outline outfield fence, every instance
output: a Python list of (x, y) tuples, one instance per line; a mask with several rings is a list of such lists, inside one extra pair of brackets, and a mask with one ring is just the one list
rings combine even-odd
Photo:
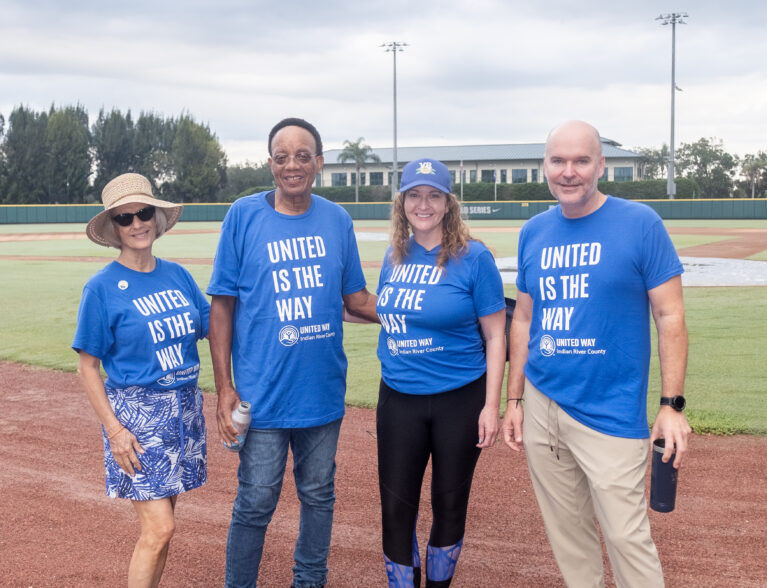
[[(639, 200), (656, 210), (663, 219), (767, 219), (767, 199), (707, 199), (703, 200)], [(101, 204), (66, 204), (62, 205), (0, 205), (0, 224), (84, 223), (104, 209)], [(527, 219), (555, 205), (552, 201), (474, 201), (463, 203), (462, 208), (466, 218), (481, 220), (512, 220)], [(221, 221), (230, 207), (230, 203), (190, 203), (184, 205), (182, 221)], [(354, 220), (376, 220), (389, 218), (390, 203), (341, 203)]]

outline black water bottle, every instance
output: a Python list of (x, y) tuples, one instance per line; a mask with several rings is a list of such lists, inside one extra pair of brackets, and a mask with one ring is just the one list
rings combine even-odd
[(653, 444), (650, 497), (650, 507), (657, 512), (670, 512), (674, 510), (676, 494), (678, 474), (678, 469), (673, 467), (674, 453), (667, 463), (663, 463), (662, 458), (665, 448), (665, 439), (656, 439)]

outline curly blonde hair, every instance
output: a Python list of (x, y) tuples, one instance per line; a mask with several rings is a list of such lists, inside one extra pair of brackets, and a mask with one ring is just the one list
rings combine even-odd
[[(442, 221), (442, 234), (441, 249), (437, 257), (436, 265), (443, 269), (450, 258), (456, 258), (467, 253), (469, 240), (476, 240), (471, 237), (469, 229), (461, 217), (461, 208), (457, 197), (451, 193), (446, 193), (446, 211)], [(399, 264), (408, 255), (411, 231), (411, 226), (407, 219), (404, 209), (404, 194), (400, 191), (395, 197), (391, 209), (391, 250), (390, 259), (393, 264)]]

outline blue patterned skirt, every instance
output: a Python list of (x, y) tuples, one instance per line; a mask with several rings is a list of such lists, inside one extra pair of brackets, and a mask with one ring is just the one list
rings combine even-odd
[(137, 439), (146, 452), (138, 455), (142, 468), (132, 477), (119, 468), (112, 454), (106, 432), (102, 429), (106, 475), (106, 492), (108, 496), (138, 500), (149, 500), (169, 497), (198, 487), (205, 483), (207, 478), (206, 455), (206, 428), (202, 409), (203, 399), (201, 391), (195, 386), (169, 390), (148, 389), (139, 386), (124, 388), (106, 388), (107, 397), (117, 418)]

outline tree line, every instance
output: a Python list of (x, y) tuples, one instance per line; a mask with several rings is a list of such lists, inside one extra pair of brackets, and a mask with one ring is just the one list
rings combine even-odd
[(89, 116), (84, 106), (51, 107), (48, 111), (37, 111), (20, 105), (11, 112), (7, 121), (0, 114), (0, 204), (42, 204), (99, 202), (101, 191), (108, 181), (124, 172), (137, 172), (150, 179), (159, 197), (172, 201), (197, 202), (210, 202), (232, 199), (233, 190), (243, 191), (249, 186), (242, 186), (255, 180), (271, 183), (271, 174), (265, 179), (263, 167), (250, 165), (227, 167), (226, 156), (217, 138), (207, 125), (198, 122), (188, 114), (166, 117), (150, 112), (141, 112), (136, 118), (128, 111), (101, 109), (94, 123), (89, 125)]
[[(722, 141), (715, 138), (702, 138), (692, 143), (682, 143), (674, 153), (675, 178), (685, 178), (694, 182), (694, 196), (714, 198), (733, 197), (764, 197), (767, 190), (767, 152), (759, 151), (755, 154), (747, 154), (742, 158), (726, 151)], [(652, 148), (640, 147), (632, 149), (642, 155), (644, 160), (644, 179), (667, 178), (667, 168), (669, 157), (669, 149), (667, 144), (663, 144), (661, 148)]]
[[(136, 118), (128, 111), (101, 109), (94, 123), (90, 125), (87, 111), (80, 104), (39, 111), (23, 106), (16, 107), (6, 120), (0, 114), (0, 204), (43, 204), (99, 202), (102, 187), (117, 175), (127, 172), (141, 173), (150, 179), (159, 197), (172, 201), (197, 202), (227, 202), (254, 189), (272, 185), (272, 176), (267, 163), (246, 163), (228, 166), (226, 156), (216, 136), (207, 125), (197, 122), (189, 113), (169, 118), (152, 112), (141, 112)], [(767, 190), (767, 152), (759, 151), (741, 158), (726, 151), (721, 140), (702, 138), (692, 143), (682, 143), (675, 152), (675, 177), (686, 180), (685, 195), (704, 197), (764, 197)], [(669, 152), (668, 145), (658, 148), (639, 147), (632, 149), (643, 156), (643, 179), (665, 179)], [(346, 141), (339, 161), (352, 161), (358, 171), (376, 158), (361, 137), (357, 142)], [(355, 202), (375, 196), (355, 192)]]

